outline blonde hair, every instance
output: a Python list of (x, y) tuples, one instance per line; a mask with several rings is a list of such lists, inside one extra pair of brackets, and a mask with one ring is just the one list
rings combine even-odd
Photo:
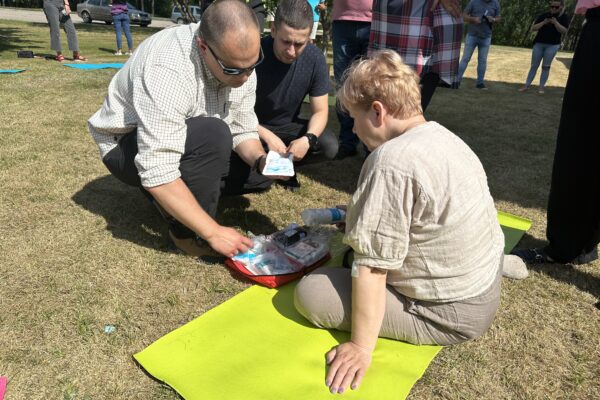
[(374, 101), (379, 101), (384, 104), (392, 116), (401, 119), (406, 119), (423, 113), (421, 105), (421, 98), (419, 82), (419, 78), (412, 68), (404, 64), (400, 56), (394, 50), (381, 50), (375, 52), (368, 58), (355, 61), (344, 75), (342, 87), (338, 90), (337, 95), (342, 109), (347, 111), (349, 107), (358, 107), (365, 110), (370, 108)]

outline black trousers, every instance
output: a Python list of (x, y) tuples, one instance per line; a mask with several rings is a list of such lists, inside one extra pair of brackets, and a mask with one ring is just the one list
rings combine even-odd
[[(187, 135), (184, 153), (181, 158), (179, 168), (182, 178), (200, 205), (211, 217), (215, 217), (221, 190), (222, 180), (227, 180), (230, 173), (229, 168), (229, 162), (232, 146), (232, 138), (229, 127), (220, 119), (207, 117), (195, 117), (187, 120)], [(111, 174), (121, 181), (129, 185), (139, 187), (152, 201), (152, 197), (142, 186), (134, 160), (138, 152), (137, 137), (137, 131), (133, 131), (120, 139), (117, 146), (104, 156), (103, 161)], [(176, 237), (183, 238), (194, 237), (195, 233), (171, 217), (163, 215), (167, 219), (170, 229)], [(240, 174), (232, 173), (234, 177)]]
[(569, 262), (581, 254), (593, 250), (600, 241), (600, 130), (597, 120), (597, 114), (600, 109), (600, 7), (589, 10), (586, 15), (587, 22), (583, 27), (570, 69), (564, 96), (555, 152), (547, 214), (547, 237), (550, 243), (545, 250), (551, 257), (560, 262)]
[[(252, 169), (234, 152), (232, 152), (230, 162), (230, 174), (224, 182), (223, 189), (223, 194), (227, 194), (231, 195), (261, 191), (269, 188), (273, 181), (258, 174), (250, 171)], [(317, 148), (313, 151), (309, 151), (301, 161), (295, 163), (295, 167), (313, 163), (325, 161), (333, 159), (337, 153), (338, 147), (338, 139), (331, 130), (325, 129), (323, 133), (319, 136)], [(264, 126), (280, 138), (286, 146), (296, 139), (302, 136), (307, 132), (308, 124), (308, 120), (299, 119), (286, 125), (276, 126)], [(266, 144), (262, 143), (266, 151), (268, 151)]]
[(423, 114), (425, 112), (432, 98), (440, 80), (439, 74), (435, 73), (429, 72), (422, 77), (420, 82), (421, 84), (421, 102)]

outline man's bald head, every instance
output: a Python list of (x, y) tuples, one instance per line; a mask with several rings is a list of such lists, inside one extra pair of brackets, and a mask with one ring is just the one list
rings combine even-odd
[(217, 0), (208, 7), (203, 13), (199, 31), (201, 37), (209, 44), (221, 48), (224, 41), (230, 38), (235, 38), (237, 47), (246, 47), (252, 39), (260, 40), (259, 28), (257, 19), (252, 9), (243, 2), (239, 0)]

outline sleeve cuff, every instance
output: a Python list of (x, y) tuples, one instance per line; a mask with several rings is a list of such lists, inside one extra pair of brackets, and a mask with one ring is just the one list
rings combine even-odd
[(179, 170), (177, 170), (167, 173), (162, 172), (156, 175), (148, 171), (140, 174), (141, 183), (144, 188), (150, 188), (158, 186), (169, 183), (181, 177), (181, 174)]
[(389, 270), (394, 270), (399, 269), (403, 266), (403, 262), (398, 260), (393, 260), (363, 255), (356, 253), (354, 255), (354, 264), (374, 268), (384, 269)]
[(256, 140), (260, 140), (257, 132), (247, 132), (243, 133), (237, 134), (233, 136), (233, 149), (235, 149), (238, 145), (247, 140), (251, 140), (252, 139)]

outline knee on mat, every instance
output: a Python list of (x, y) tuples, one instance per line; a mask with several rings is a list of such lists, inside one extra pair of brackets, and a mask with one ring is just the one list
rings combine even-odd
[(297, 311), (314, 325), (321, 327), (319, 315), (321, 315), (323, 304), (319, 295), (320, 290), (316, 288), (317, 279), (311, 275), (307, 275), (300, 280), (295, 289), (294, 304)]

